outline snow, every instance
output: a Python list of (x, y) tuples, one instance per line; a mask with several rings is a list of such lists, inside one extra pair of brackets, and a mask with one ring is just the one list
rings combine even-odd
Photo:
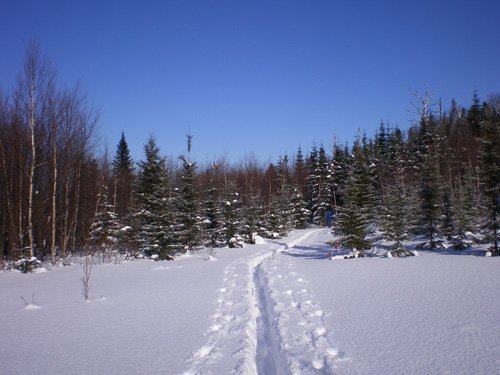
[[(173, 262), (155, 262), (143, 259), (113, 264), (93, 265), (90, 283), (90, 302), (86, 303), (81, 293), (82, 265), (56, 268), (46, 273), (23, 274), (16, 272), (0, 272), (0, 374), (90, 374), (94, 373), (109, 374), (257, 374), (413, 374), (436, 373), (465, 374), (500, 374), (500, 292), (497, 285), (500, 258), (474, 256), (472, 252), (463, 253), (422, 251), (419, 257), (401, 258), (363, 258), (328, 261), (329, 246), (324, 243), (332, 239), (328, 229), (313, 229), (294, 231), (287, 237), (241, 248), (218, 248), (215, 262), (206, 262), (206, 253), (178, 258)], [(22, 295), (33, 296), (34, 304), (22, 303)]]

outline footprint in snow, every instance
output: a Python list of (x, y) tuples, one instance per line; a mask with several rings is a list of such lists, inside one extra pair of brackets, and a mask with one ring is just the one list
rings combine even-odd
[(327, 348), (326, 351), (327, 355), (330, 357), (334, 358), (338, 356), (338, 350), (334, 348)]
[(220, 330), (221, 327), (223, 327), (219, 324), (215, 324), (211, 326), (211, 331), (215, 332)]
[(313, 367), (317, 370), (321, 370), (324, 366), (324, 359), (314, 359), (312, 362)]
[(326, 332), (326, 328), (324, 327), (319, 327), (315, 329), (315, 332), (317, 336), (321, 336), (325, 334)]
[(204, 346), (197, 351), (196, 354), (198, 357), (203, 358), (209, 354), (213, 350), (213, 346), (212, 346), (206, 345), (208, 346)]

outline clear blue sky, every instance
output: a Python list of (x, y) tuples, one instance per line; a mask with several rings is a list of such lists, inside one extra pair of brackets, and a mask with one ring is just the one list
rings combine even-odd
[(193, 155), (201, 163), (225, 155), (233, 162), (253, 152), (262, 162), (286, 153), (292, 155), (300, 144), (307, 151), (314, 141), (330, 147), (334, 134), (339, 142), (351, 141), (359, 128), (372, 136), (382, 120), (405, 129), (409, 127), (410, 88), (423, 91), (426, 85), (447, 106), (453, 96), (460, 104), (469, 105), (475, 88), (483, 100), (490, 94), (500, 92), (500, 0), (380, 1), (238, 1), (188, 1), (48, 1), (4, 0), (0, 6), (0, 88), (12, 87), (23, 58), (27, 41), (32, 37), (40, 42), (44, 55), (56, 65), (60, 82), (70, 85), (78, 82), (101, 113), (100, 133), (113, 152), (123, 129), (135, 160), (143, 157), (142, 147), (150, 133), (156, 136), (164, 154), (176, 156), (185, 150), (185, 134), (190, 130), (194, 136)]

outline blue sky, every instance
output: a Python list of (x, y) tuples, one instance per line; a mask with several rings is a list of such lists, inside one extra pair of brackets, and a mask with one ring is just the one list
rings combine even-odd
[(202, 163), (224, 156), (235, 162), (252, 153), (261, 161), (274, 160), (283, 153), (293, 154), (300, 144), (307, 151), (314, 141), (330, 148), (334, 135), (340, 143), (351, 141), (359, 128), (372, 136), (382, 121), (408, 129), (412, 96), (410, 89), (424, 91), (426, 86), (447, 105), (453, 97), (461, 104), (469, 106), (474, 89), (483, 100), (490, 94), (500, 92), (500, 0), (385, 1), (180, 1), (17, 1), (4, 1), (0, 8), (0, 88), (13, 87), (29, 38), (39, 40), (44, 55), (57, 67), (59, 81), (67, 85), (79, 82), (91, 101), (101, 112), (99, 133), (113, 152), (123, 129), (135, 160), (142, 158), (143, 145), (150, 134), (156, 135), (163, 154), (176, 156), (185, 151), (185, 136), (189, 131), (194, 135), (193, 156)]

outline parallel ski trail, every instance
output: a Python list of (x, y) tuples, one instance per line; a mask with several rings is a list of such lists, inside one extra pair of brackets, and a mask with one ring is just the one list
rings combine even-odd
[(284, 255), (279, 254), (296, 245), (308, 243), (307, 239), (322, 230), (310, 230), (305, 232), (297, 231), (283, 241), (271, 242), (267, 248), (261, 252), (237, 260), (227, 266), (217, 300), (215, 312), (211, 317), (212, 322), (207, 333), (207, 342), (188, 359), (189, 370), (183, 374), (251, 374), (264, 373), (283, 374), (332, 373), (340, 353), (330, 345), (329, 333), (323, 322), (322, 311), (316, 304), (306, 299), (307, 293), (300, 289), (301, 282)]

